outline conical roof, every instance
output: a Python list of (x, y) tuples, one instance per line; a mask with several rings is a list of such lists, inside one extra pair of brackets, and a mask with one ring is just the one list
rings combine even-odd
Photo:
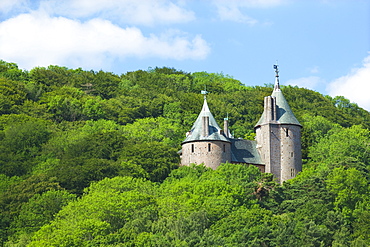
[[(183, 142), (184, 143), (194, 141), (213, 140), (217, 140), (221, 141), (230, 142), (227, 137), (224, 136), (221, 132), (222, 129), (220, 128), (212, 114), (209, 109), (207, 102), (206, 97), (204, 99), (204, 103), (201, 111), (191, 129), (187, 134), (187, 136)], [(203, 125), (202, 118), (206, 115), (209, 119), (209, 135), (207, 136), (202, 136), (202, 131)]]
[[(289, 105), (282, 92), (280, 88), (279, 81), (279, 77), (277, 73), (275, 80), (275, 83), (273, 92), (272, 92), (271, 96), (275, 97), (276, 101), (276, 106), (277, 110), (276, 113), (276, 122), (279, 124), (289, 124), (302, 126), (296, 118)], [(255, 127), (262, 125), (266, 123), (265, 118), (266, 120), (265, 116), (266, 112), (264, 111), (261, 117)]]

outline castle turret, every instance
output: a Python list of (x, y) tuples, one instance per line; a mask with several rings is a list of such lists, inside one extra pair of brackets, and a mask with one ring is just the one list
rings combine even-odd
[[(231, 143), (223, 131), (219, 126), (209, 109), (207, 102), (206, 96), (204, 96), (204, 103), (201, 111), (191, 129), (182, 143), (181, 158), (181, 165), (199, 164), (204, 163), (205, 166), (215, 169), (221, 164), (231, 160)], [(205, 94), (207, 92), (203, 91), (201, 92)]]
[(302, 169), (301, 138), (301, 125), (294, 115), (280, 88), (279, 82), (278, 65), (273, 65), (276, 73), (274, 89), (271, 96), (264, 97), (264, 112), (255, 127), (256, 134), (257, 148), (260, 154), (262, 160), (265, 164), (265, 172), (273, 173), (279, 183), (283, 183), (282, 182), (295, 177)]

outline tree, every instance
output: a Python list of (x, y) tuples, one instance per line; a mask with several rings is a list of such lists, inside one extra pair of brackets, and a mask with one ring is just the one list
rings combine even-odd
[[(82, 127), (72, 130), (61, 132), (54, 136), (44, 147), (43, 154), (51, 161), (56, 159), (58, 162), (52, 162), (49, 167), (45, 166), (45, 173), (52, 177), (56, 177), (62, 186), (72, 192), (80, 194), (85, 187), (89, 185), (91, 181), (98, 181), (106, 177), (113, 177), (118, 175), (121, 168), (118, 161), (121, 151), (127, 144), (126, 138), (123, 135), (118, 125), (110, 121), (102, 120), (97, 121), (88, 121)], [(42, 164), (38, 168), (40, 173)]]
[(315, 116), (308, 114), (302, 115), (303, 120), (301, 124), (303, 125), (302, 134), (302, 139), (303, 159), (307, 159), (308, 153), (308, 149), (312, 146), (316, 144), (323, 138), (328, 135), (330, 131), (332, 132), (340, 129), (340, 125), (334, 123), (330, 121), (326, 118), (321, 116)]
[(328, 186), (331, 191), (335, 196), (335, 203), (336, 209), (341, 211), (346, 218), (347, 216), (350, 221), (354, 220), (353, 219), (353, 212), (359, 204), (367, 201), (370, 192), (367, 179), (362, 173), (354, 168), (336, 167), (328, 176), (328, 181), (327, 179)]
[(69, 121), (75, 121), (80, 119), (82, 115), (82, 104), (79, 98), (83, 97), (84, 93), (78, 89), (72, 88), (64, 87), (56, 91), (50, 92), (44, 94), (40, 100), (42, 104), (43, 103), (47, 105), (49, 111), (53, 116), (54, 120), (60, 122), (64, 120)]
[(224, 75), (220, 73), (194, 72), (196, 73), (192, 73), (193, 81), (193, 92), (195, 92), (206, 89), (211, 92), (215, 93), (228, 92), (243, 90), (244, 88), (241, 82), (235, 79), (228, 75)]
[(241, 207), (224, 218), (223, 218), (210, 227), (210, 231), (205, 234), (205, 240), (214, 244), (225, 246), (270, 246), (271, 240), (268, 238), (270, 233), (270, 226), (272, 223), (272, 212), (258, 207), (250, 208)]
[(170, 146), (174, 147), (178, 146), (181, 142), (186, 131), (177, 123), (173, 122), (171, 119), (167, 119), (162, 117), (156, 118), (148, 118), (140, 119), (131, 124), (124, 125), (123, 131), (128, 138), (133, 141), (137, 143), (144, 142), (161, 142)]
[[(195, 72), (189, 73), (166, 67), (128, 72), (119, 76), (109, 72), (67, 68), (53, 65), (45, 68), (34, 68), (29, 72), (20, 70), (15, 63), (0, 62), (0, 245), (17, 246), (169, 246), (369, 246), (369, 173), (370, 113), (341, 96), (333, 98), (307, 89), (289, 86), (282, 87), (283, 92), (297, 118), (303, 126), (302, 139), (305, 162), (302, 173), (281, 185), (274, 183), (270, 174), (261, 174), (257, 167), (232, 164), (224, 164), (214, 170), (202, 166), (180, 167), (178, 151), (185, 132), (190, 129), (202, 107), (203, 97), (198, 91), (206, 89), (209, 93), (207, 101), (219, 124), (228, 115), (231, 133), (236, 137), (254, 139), (254, 126), (263, 113), (263, 98), (272, 93), (273, 85), (250, 87), (231, 77), (220, 73)], [(77, 194), (79, 199), (75, 200), (71, 193)]]
[[(353, 215), (355, 219), (353, 223), (353, 235), (355, 239), (359, 240), (363, 241), (363, 245), (365, 246), (370, 244), (370, 203), (369, 196), (363, 195), (363, 201), (359, 203), (356, 205), (356, 209), (354, 210)], [(369, 194), (370, 188), (367, 189), (367, 194)]]
[(28, 79), (28, 75), (27, 71), (23, 71), (20, 69), (19, 69), (17, 64), (13, 63), (9, 63), (2, 60), (0, 60), (0, 77), (3, 77), (13, 81), (27, 81)]
[(12, 219), (11, 215), (7, 208), (7, 203), (10, 202), (3, 199), (8, 195), (7, 191), (19, 182), (21, 181), (21, 178), (15, 176), (13, 177), (9, 177), (3, 174), (0, 174), (0, 243), (4, 243), (7, 238), (8, 232), (7, 234), (8, 227)]
[(360, 170), (368, 172), (367, 164), (370, 162), (370, 131), (360, 126), (355, 125), (349, 128), (337, 129), (333, 129), (333, 131), (329, 131), (328, 135), (320, 140), (317, 144), (311, 147), (309, 151), (309, 157), (311, 157), (313, 162), (319, 162), (325, 165), (340, 165), (353, 166)]
[(10, 232), (10, 224), (16, 219), (20, 212), (23, 205), (31, 198), (36, 194), (41, 194), (44, 192), (51, 190), (60, 190), (61, 188), (54, 178), (38, 174), (39, 175), (34, 175), (22, 180), (18, 178), (12, 178), (8, 179), (7, 184), (1, 194), (0, 199), (0, 214), (1, 234), (0, 238), (2, 242), (6, 240)]
[(26, 99), (26, 94), (24, 88), (24, 84), (21, 82), (16, 81), (12, 81), (8, 79), (0, 77), (0, 114), (9, 114), (13, 112), (12, 108), (16, 105), (21, 105)]
[(86, 194), (79, 200), (71, 202), (58, 213), (56, 217), (51, 223), (44, 226), (37, 232), (29, 246), (51, 246), (55, 245), (74, 246), (109, 245), (121, 242), (128, 242), (136, 237), (139, 232), (150, 231), (150, 225), (146, 225), (148, 221), (155, 219), (156, 215), (155, 201), (153, 199), (153, 194), (155, 187), (151, 182), (127, 177), (118, 177), (110, 179), (105, 179), (99, 182), (92, 184), (85, 192)]
[(256, 184), (254, 179), (258, 179), (260, 175), (258, 168), (251, 166), (247, 167), (242, 165), (230, 164), (222, 164), (217, 170), (206, 169), (202, 166), (187, 167), (185, 166), (173, 171), (168, 178), (164, 182), (161, 187), (162, 194), (167, 196), (166, 200), (159, 201), (165, 205), (162, 207), (160, 213), (175, 217), (183, 212), (187, 215), (191, 212), (199, 211), (201, 209), (205, 211), (210, 225), (227, 215), (237, 207), (242, 205), (249, 206), (256, 202), (253, 192)]
[(157, 142), (148, 142), (144, 143), (139, 143), (131, 145), (128, 145), (122, 150), (120, 160), (121, 162), (125, 162), (129, 161), (137, 165), (142, 167), (148, 174), (150, 180), (156, 182), (160, 182), (164, 180), (173, 169), (177, 168), (179, 162), (179, 158), (176, 149), (169, 146), (163, 143)]
[(7, 127), (2, 131), (0, 131), (0, 145), (1, 149), (0, 154), (0, 173), (6, 174), (9, 176), (19, 175), (18, 176), (24, 175), (30, 171), (35, 161), (35, 158), (40, 155), (41, 146), (48, 141), (51, 133), (45, 121), (35, 120), (37, 121), (28, 121), (20, 123), (15, 123)]
[(89, 93), (93, 95), (99, 96), (103, 99), (108, 99), (113, 97), (116, 96), (117, 89), (120, 82), (120, 78), (112, 73), (106, 72), (104, 72), (100, 70), (99, 72), (95, 74), (91, 82), (92, 86), (92, 90)]
[(17, 243), (21, 245), (25, 245), (29, 243), (34, 232), (40, 229), (44, 225), (50, 222), (54, 217), (61, 209), (63, 207), (76, 198), (75, 196), (65, 191), (59, 190), (51, 190), (45, 192), (41, 194), (36, 194), (26, 203), (22, 205), (18, 216), (12, 223), (9, 231), (13, 233), (8, 242), (8, 245)]

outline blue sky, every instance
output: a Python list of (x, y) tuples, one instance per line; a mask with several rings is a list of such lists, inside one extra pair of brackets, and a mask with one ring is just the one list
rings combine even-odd
[(59, 65), (67, 67), (109, 71), (120, 74), (135, 70), (166, 66), (189, 72), (203, 71), (228, 74), (246, 85), (253, 86), (274, 82), (273, 64), (278, 60), (281, 84), (289, 84), (309, 88), (331, 96), (342, 95), (370, 111), (370, 0), (204, 0), (193, 1), (145, 0), (41, 0), (37, 1), (25, 0), (0, 0), (0, 59), (18, 64), (20, 68), (29, 70), (37, 66)]

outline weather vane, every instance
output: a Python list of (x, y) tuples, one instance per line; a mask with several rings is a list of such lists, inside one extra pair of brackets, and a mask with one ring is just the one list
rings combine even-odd
[(208, 91), (206, 91), (206, 84), (204, 90), (201, 90), (201, 94), (205, 95), (204, 96), (204, 99), (206, 99), (206, 95), (208, 94)]
[(274, 65), (273, 66), (274, 69), (276, 74), (275, 79), (274, 91), (280, 91), (279, 78), (278, 62), (276, 60), (276, 64)]
[(278, 67), (278, 63), (277, 60), (275, 65), (273, 65), (273, 69), (274, 68), (276, 75), (276, 77), (280, 77), (279, 76), (278, 72), (279, 73)]

